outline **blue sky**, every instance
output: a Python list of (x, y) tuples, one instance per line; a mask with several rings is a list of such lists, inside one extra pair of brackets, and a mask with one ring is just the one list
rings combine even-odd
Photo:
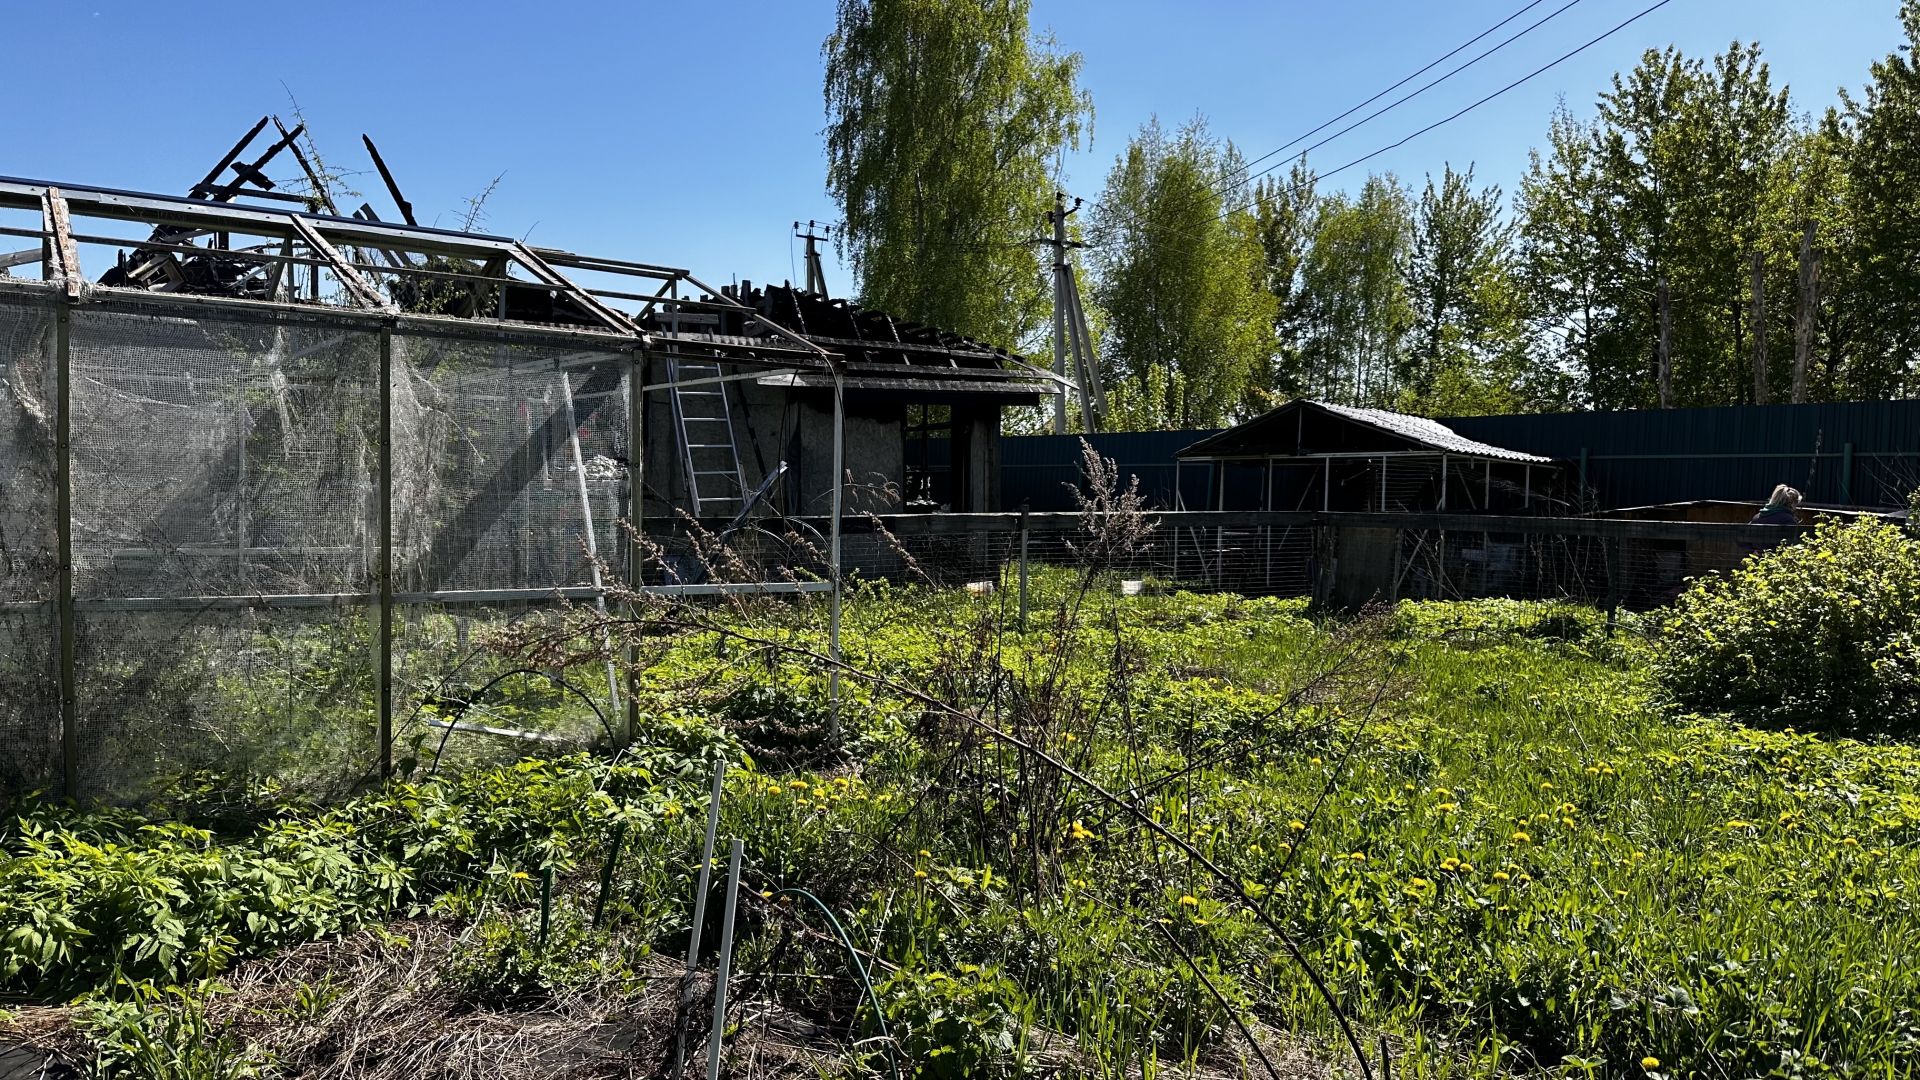
[[(645, 4), (332, 2), (318, 5), (14, 1), (7, 12), (10, 80), (0, 119), (0, 174), (168, 192), (183, 191), (263, 112), (291, 113), (290, 90), (338, 167), (369, 169), (354, 183), (391, 217), (358, 142), (362, 131), (374, 136), (424, 223), (457, 224), (465, 199), (504, 173), (486, 208), (485, 228), (551, 246), (683, 266), (712, 281), (793, 277), (789, 236), (794, 219), (835, 217), (823, 188), (820, 43), (833, 24), (832, 3)], [(1524, 0), (1306, 2), (1157, 4), (1130, 0), (1034, 0), (1033, 21), (1085, 57), (1084, 83), (1096, 103), (1092, 145), (1068, 161), (1068, 187), (1091, 202), (1112, 159), (1151, 114), (1173, 123), (1200, 112), (1252, 157), (1280, 145), (1413, 71), (1514, 11)], [(1559, 96), (1584, 115), (1613, 72), (1632, 66), (1644, 48), (1673, 44), (1703, 57), (1737, 39), (1758, 41), (1800, 110), (1819, 112), (1901, 41), (1894, 0), (1674, 0), (1662, 10), (1491, 104), (1333, 181), (1356, 187), (1366, 168), (1391, 169), (1410, 182), (1449, 161), (1511, 191)], [(1652, 0), (1584, 0), (1465, 73), (1315, 153), (1313, 163), (1328, 169), (1424, 126), (1613, 26)], [(1462, 59), (1566, 2), (1548, 0)], [(830, 284), (844, 290), (847, 276), (830, 261)]]

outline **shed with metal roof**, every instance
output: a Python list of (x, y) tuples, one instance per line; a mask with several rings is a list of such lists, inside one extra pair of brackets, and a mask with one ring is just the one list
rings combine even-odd
[(1213, 509), (1392, 512), (1455, 511), (1542, 513), (1555, 507), (1558, 470), (1551, 459), (1470, 439), (1431, 419), (1388, 411), (1300, 399), (1185, 447), (1175, 455), (1180, 467), (1207, 465), (1212, 475), (1210, 498)]

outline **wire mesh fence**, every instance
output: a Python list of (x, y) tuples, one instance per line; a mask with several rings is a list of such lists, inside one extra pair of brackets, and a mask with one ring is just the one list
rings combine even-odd
[[(350, 787), (404, 763), (618, 739), (620, 685), (612, 671), (528, 671), (486, 648), (487, 635), (556, 600), (592, 601), (609, 575), (695, 596), (722, 583), (773, 583), (800, 594), (835, 580), (830, 521), (766, 516), (707, 531), (684, 520), (648, 520), (652, 564), (636, 575), (622, 519), (633, 501), (633, 355), (616, 344), (450, 323), (443, 332), (279, 305), (201, 305), (134, 294), (79, 304), (51, 290), (0, 286), (0, 627), (0, 795), (62, 787), (78, 795), (128, 799), (193, 770), (287, 777), (324, 790)], [(1642, 607), (1666, 602), (1693, 576), (1724, 568), (1799, 529), (1460, 514), (1158, 513), (1154, 529), (1105, 569), (1140, 586), (1310, 597), (1339, 607), (1406, 598), (1534, 597)], [(1078, 514), (930, 514), (844, 521), (840, 574), (944, 586), (1016, 582), (1024, 569), (1081, 565), (1095, 539)]]

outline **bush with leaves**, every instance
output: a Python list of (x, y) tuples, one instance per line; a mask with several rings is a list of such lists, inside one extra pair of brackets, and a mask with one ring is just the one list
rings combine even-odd
[(1742, 721), (1848, 733), (1908, 735), (1920, 730), (1920, 542), (1892, 526), (1867, 522), (1823, 525), (1808, 540), (1756, 555), (1732, 571), (1700, 579), (1676, 601), (1663, 626), (1654, 660), (1654, 672), (1673, 702), (1688, 710), (1729, 714)]

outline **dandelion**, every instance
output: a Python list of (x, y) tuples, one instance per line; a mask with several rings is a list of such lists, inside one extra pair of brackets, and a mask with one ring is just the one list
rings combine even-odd
[(1510, 875), (1504, 871), (1496, 871), (1492, 876), (1493, 880), (1497, 882), (1504, 883), (1510, 880)]
[(1642, 1058), (1640, 1062), (1643, 1069), (1650, 1071), (1660, 1068), (1661, 1062), (1659, 1058), (1649, 1055)]
[(1443, 802), (1434, 806), (1433, 810), (1438, 813), (1453, 813), (1459, 809), (1458, 804), (1451, 802)]
[(1069, 831), (1071, 838), (1076, 841), (1084, 841), (1094, 838), (1096, 834), (1086, 828), (1081, 821), (1076, 820), (1071, 823)]
[(1357, 851), (1351, 853), (1346, 857), (1353, 862), (1366, 862), (1366, 854)]
[(1515, 879), (1516, 883), (1523, 884), (1531, 882), (1532, 878), (1527, 873), (1520, 873)]
[(1730, 830), (1735, 830), (1753, 827), (1753, 823), (1738, 819), (1727, 821), (1726, 828)]
[(1513, 842), (1523, 844), (1531, 842), (1531, 837), (1526, 831), (1517, 831), (1512, 834), (1510, 838)]
[(978, 973), (981, 969), (978, 964), (964, 963), (958, 966), (958, 970), (965, 974), (971, 974)]
[(1576, 827), (1575, 820), (1567, 816), (1560, 819), (1563, 826), (1567, 828), (1572, 828)]
[(923, 880), (928, 878), (928, 872), (922, 869), (916, 869), (914, 872), (914, 877), (919, 880)]
[(1262, 846), (1258, 844), (1251, 844), (1247, 849), (1248, 854), (1255, 856), (1259, 856), (1264, 854), (1264, 850)]
[(1310, 764), (1317, 765), (1323, 764), (1323, 759), (1319, 756), (1314, 756), (1310, 758)]
[(1463, 862), (1458, 867), (1459, 873), (1468, 874), (1472, 873), (1474, 868), (1470, 862)]
[(917, 855), (921, 858), (931, 858), (931, 852), (927, 849), (922, 848), (918, 850)]
[(1844, 846), (1857, 846), (1857, 840), (1853, 837), (1849, 836), (1842, 839), (1840, 843)]
[(1182, 906), (1193, 907), (1199, 906), (1199, 899), (1190, 894), (1184, 894), (1178, 898), (1177, 903)]
[(1403, 785), (1403, 790), (1407, 792), (1412, 792), (1416, 790), (1416, 787), (1413, 783), (1409, 782)]
[(1550, 782), (1543, 782), (1540, 786), (1540, 790), (1542, 793), (1554, 790), (1554, 785)]
[(1067, 743), (1072, 743), (1077, 741), (1077, 735), (1071, 732), (1069, 732), (1064, 734), (1063, 741)]
[(523, 871), (516, 871), (510, 876), (515, 880), (530, 880), (530, 875)]
[(771, 890), (762, 890), (759, 894), (762, 899), (771, 899), (774, 894)]
[(1440, 868), (1445, 871), (1453, 871), (1457, 870), (1460, 864), (1457, 858), (1450, 857), (1442, 861)]
[(789, 782), (788, 787), (797, 790), (804, 790), (809, 786), (805, 781), (797, 780)]
[(1645, 859), (1646, 854), (1644, 850), (1636, 850), (1632, 852), (1630, 857), (1635, 860)]
[(1303, 821), (1295, 819), (1288, 822), (1288, 828), (1295, 832), (1304, 831), (1307, 826)]

